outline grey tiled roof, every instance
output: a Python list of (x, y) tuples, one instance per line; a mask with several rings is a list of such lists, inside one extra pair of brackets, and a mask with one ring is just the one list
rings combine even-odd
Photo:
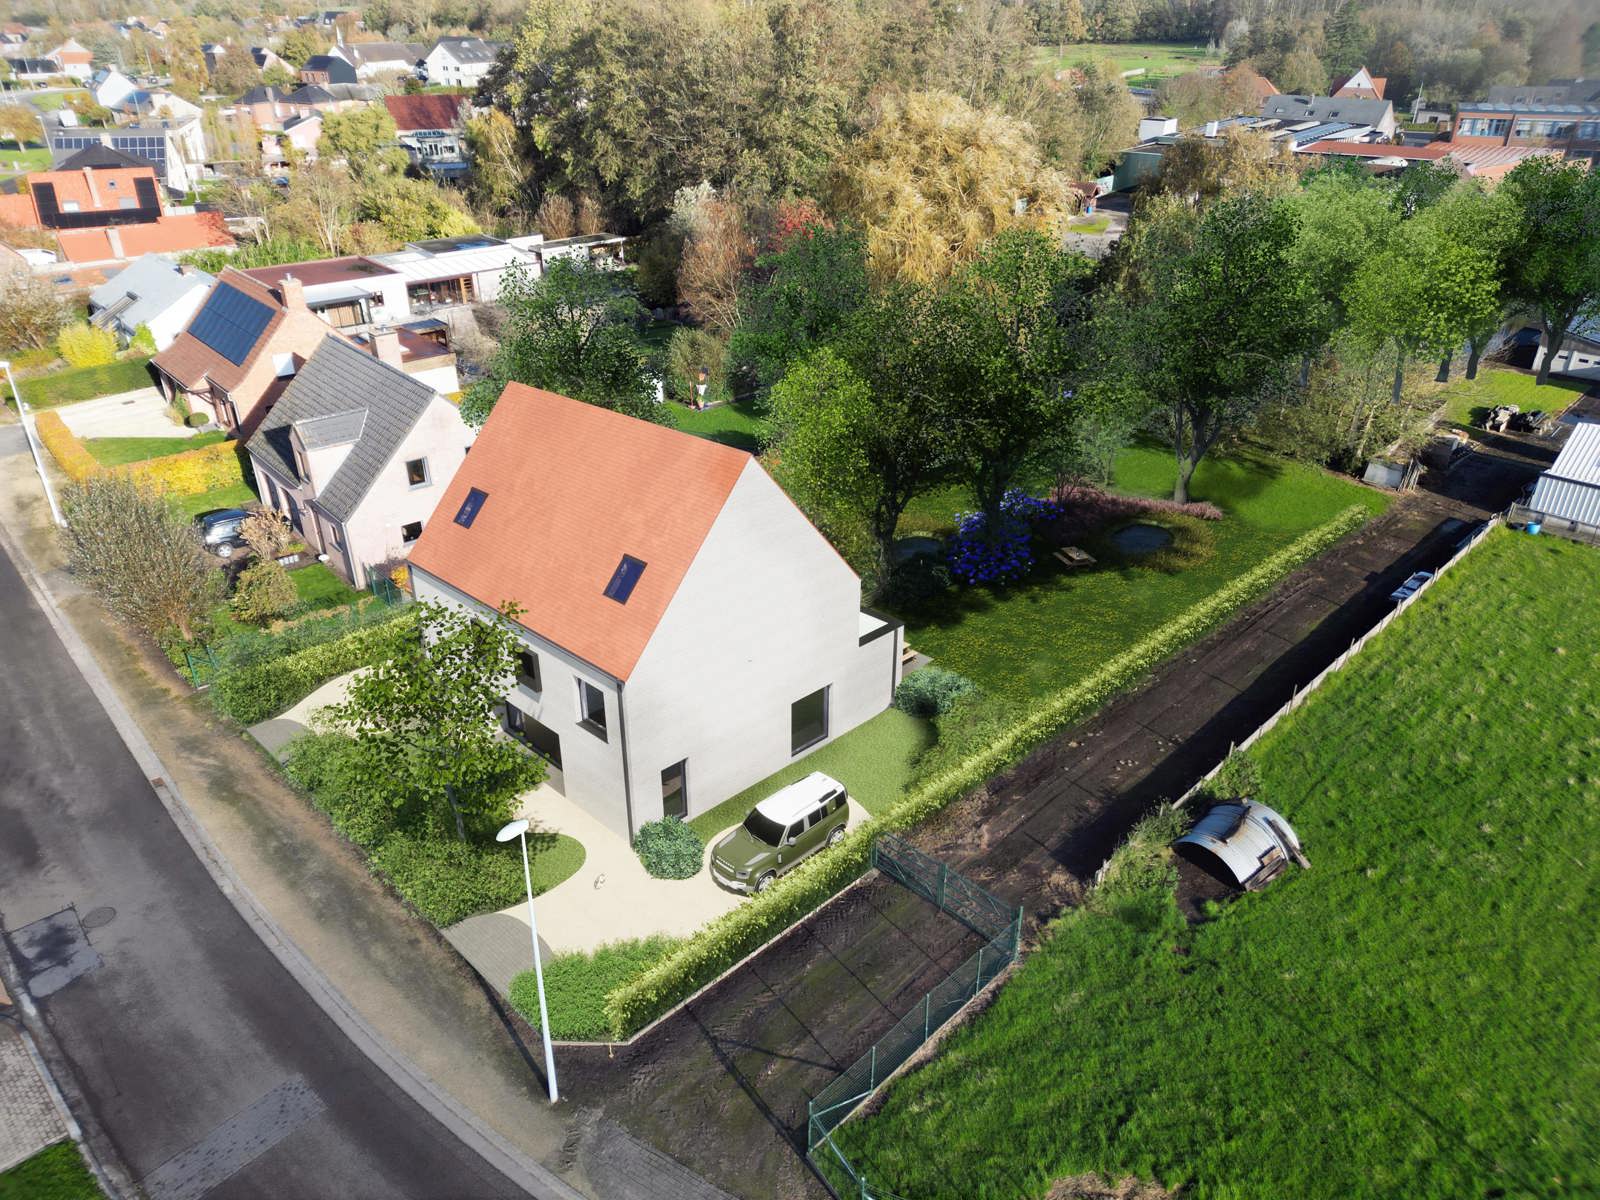
[(251, 456), (285, 479), (301, 482), (290, 439), (291, 428), (298, 425), (305, 439), (308, 424), (316, 445), (335, 445), (350, 439), (351, 424), (359, 420), (353, 448), (315, 499), (315, 506), (340, 522), (349, 520), (401, 443), (437, 395), (432, 389), (331, 332), (313, 353), (245, 445)]
[(1313, 97), (1301, 95), (1279, 94), (1268, 98), (1263, 104), (1260, 115), (1265, 118), (1300, 119), (1314, 119), (1320, 121), (1342, 121), (1376, 126), (1392, 113), (1392, 104), (1389, 100), (1348, 97)]

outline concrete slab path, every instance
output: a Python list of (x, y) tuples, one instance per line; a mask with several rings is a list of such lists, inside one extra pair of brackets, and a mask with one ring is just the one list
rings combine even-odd
[(157, 389), (150, 387), (58, 407), (54, 410), (72, 432), (81, 438), (120, 437), (194, 437), (199, 430), (178, 424)]

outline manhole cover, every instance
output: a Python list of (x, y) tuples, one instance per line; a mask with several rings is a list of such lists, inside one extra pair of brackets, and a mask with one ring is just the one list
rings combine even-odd
[(84, 930), (92, 930), (100, 928), (112, 922), (116, 916), (116, 910), (109, 906), (100, 906), (90, 911), (80, 919)]

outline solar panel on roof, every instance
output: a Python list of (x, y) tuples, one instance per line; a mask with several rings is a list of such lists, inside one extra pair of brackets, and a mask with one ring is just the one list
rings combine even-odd
[(605, 596), (622, 604), (626, 604), (646, 565), (643, 561), (624, 554), (604, 592)]
[(192, 336), (235, 365), (242, 365), (273, 315), (269, 307), (227, 284), (219, 283), (188, 329)]

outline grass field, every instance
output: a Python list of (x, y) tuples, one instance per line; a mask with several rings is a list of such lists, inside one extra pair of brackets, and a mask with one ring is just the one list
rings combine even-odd
[(1106, 231), (1110, 224), (1110, 217), (1104, 213), (1075, 217), (1068, 222), (1068, 229), (1075, 232), (1086, 233), (1101, 233)]
[(1552, 378), (1549, 384), (1540, 386), (1533, 375), (1505, 369), (1484, 367), (1472, 382), (1461, 378), (1444, 387), (1442, 395), (1446, 408), (1442, 419), (1445, 423), (1464, 428), (1478, 427), (1491, 408), (1514, 403), (1523, 411), (1541, 410), (1549, 412), (1560, 412), (1588, 389), (1588, 383)]
[(198, 434), (192, 437), (106, 437), (85, 439), (84, 445), (102, 466), (114, 466), (176, 454), (201, 448), (224, 440), (225, 435), (220, 432)]
[(707, 840), (743, 819), (756, 802), (814, 771), (823, 771), (844, 783), (851, 797), (873, 814), (899, 797), (910, 780), (914, 759), (933, 742), (932, 723), (891, 708), (688, 822)]
[(1142, 85), (1174, 77), (1205, 66), (1222, 65), (1221, 54), (1208, 52), (1204, 44), (1176, 43), (1078, 43), (1061, 46), (1041, 46), (1036, 51), (1036, 61), (1041, 71), (1049, 73), (1103, 59), (1111, 61), (1119, 72), (1143, 69), (1145, 74), (1128, 79), (1131, 84)]
[(1341, 1200), (1571, 1197), (1600, 1195), (1600, 949), (1600, 696), (1593, 683), (1600, 656), (1600, 550), (1502, 531), (1490, 538), (1253, 751), (1261, 796), (1294, 823), (1312, 862), (1191, 929), (1176, 914), (1167, 867), (1065, 916), (983, 1015), (953, 1035), (937, 1059), (891, 1086), (881, 1113), (842, 1127), (840, 1141), (878, 1187), (918, 1199), (1044, 1197), (1054, 1179), (1086, 1172), (1133, 1174), (1184, 1190), (1185, 1200)]
[(47, 170), (51, 163), (52, 157), (48, 147), (30, 145), (19, 151), (12, 145), (0, 146), (0, 173), (11, 174)]
[(672, 404), (672, 411), (677, 427), (682, 431), (754, 453), (759, 451), (759, 436), (760, 422), (750, 401), (734, 401), (714, 408), (697, 411), (681, 405)]
[[(1006, 588), (965, 588), (952, 592), (936, 606), (904, 614), (909, 642), (939, 664), (966, 675), (991, 692), (1024, 700), (1043, 696), (1079, 679), (1283, 546), (1357, 502), (1379, 513), (1389, 504), (1386, 496), (1315, 468), (1248, 452), (1229, 459), (1208, 459), (1197, 471), (1191, 489), (1192, 499), (1212, 501), (1226, 512), (1224, 520), (1207, 526), (1212, 546), (1204, 560), (1180, 570), (1120, 561), (1092, 546), (1100, 565), (1073, 573), (1050, 564), (1022, 584)], [(1169, 451), (1143, 445), (1125, 450), (1116, 463), (1116, 489), (1133, 495), (1169, 496), (1176, 469)], [(957, 508), (971, 506), (957, 489), (918, 499), (901, 524), (902, 533), (946, 531)]]
[(362, 593), (352, 588), (326, 565), (319, 562), (290, 571), (290, 577), (294, 584), (299, 601), (312, 608), (329, 608), (341, 606), (359, 599)]
[(251, 484), (242, 482), (231, 486), (209, 492), (175, 498), (173, 502), (183, 516), (190, 517), (218, 509), (244, 507), (260, 500)]
[(93, 1176), (87, 1168), (76, 1146), (70, 1142), (60, 1142), (45, 1149), (14, 1167), (0, 1173), (0, 1200), (98, 1200), (103, 1194)]

